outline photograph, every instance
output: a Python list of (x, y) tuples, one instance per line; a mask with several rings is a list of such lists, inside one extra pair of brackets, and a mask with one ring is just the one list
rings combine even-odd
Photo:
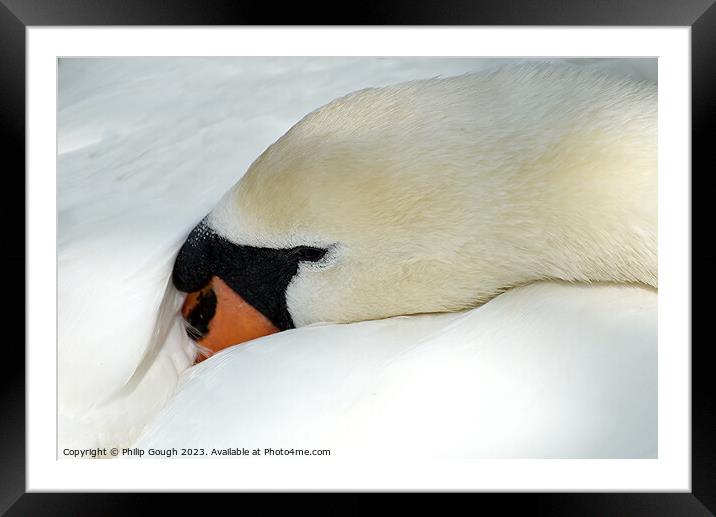
[(57, 57), (57, 460), (70, 461), (291, 457), (403, 459), (659, 459), (658, 404), (658, 59), (654, 57), (437, 57), (433, 56)]
[[(0, 392), (4, 416), (0, 444), (0, 515), (11, 517), (80, 515), (127, 516), (160, 502), (165, 512), (202, 513), (217, 497), (239, 509), (274, 493), (291, 498), (291, 512), (374, 513), (371, 494), (414, 494), (422, 512), (453, 513), (443, 494), (500, 504), (508, 514), (591, 517), (716, 515), (713, 376), (707, 344), (698, 332), (710, 307), (701, 273), (716, 262), (700, 232), (709, 222), (703, 183), (712, 169), (716, 48), (716, 0), (653, 1), (371, 2), (339, 9), (318, 4), (283, 5), (225, 0), (163, 2), (0, 0), (0, 102), (3, 122), (6, 318), (10, 334)], [(340, 502), (294, 505), (314, 494)]]

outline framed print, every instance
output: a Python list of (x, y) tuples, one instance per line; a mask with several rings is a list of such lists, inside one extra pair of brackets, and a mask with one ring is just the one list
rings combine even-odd
[(354, 21), (328, 19), (321, 28), (312, 20), (217, 4), (214, 10), (180, 2), (170, 14), (142, 6), (130, 11), (107, 2), (83, 6), (7, 1), (2, 5), (5, 149), (27, 173), (7, 174), (26, 195), (25, 224), (8, 224), (11, 244), (3, 260), (11, 283), (26, 271), (25, 350), (10, 345), (3, 394), (8, 414), (3, 443), (2, 506), (10, 515), (125, 512), (148, 496), (76, 492), (481, 492), (534, 492), (516, 500), (554, 514), (709, 514), (713, 509), (713, 430), (704, 343), (692, 333), (692, 293), (692, 272), (715, 262), (702, 243), (692, 248), (691, 229), (710, 217), (692, 208), (694, 171), (710, 163), (705, 136), (711, 122), (715, 8), (707, 2), (684, 4), (674, 13), (635, 2), (606, 10), (584, 5), (557, 10), (525, 5), (517, 17), (505, 4), (453, 9), (387, 7)]

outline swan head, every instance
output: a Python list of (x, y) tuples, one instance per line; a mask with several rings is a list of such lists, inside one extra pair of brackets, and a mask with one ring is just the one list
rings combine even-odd
[[(182, 311), (192, 337), (211, 352), (265, 334), (319, 322), (350, 322), (409, 314), (454, 311), (478, 305), (509, 287), (539, 279), (649, 281), (652, 237), (655, 256), (655, 227), (650, 226), (649, 191), (651, 135), (642, 105), (630, 107), (636, 122), (621, 116), (620, 129), (605, 128), (601, 117), (575, 99), (571, 118), (555, 114), (552, 88), (573, 91), (573, 77), (556, 86), (530, 69), (420, 81), (358, 91), (310, 113), (267, 149), (192, 232), (178, 254), (173, 273), (174, 286), (188, 294)], [(535, 79), (544, 96), (521, 97), (519, 89)], [(628, 162), (637, 171), (626, 180), (614, 175)], [(502, 91), (508, 84), (519, 91)]]

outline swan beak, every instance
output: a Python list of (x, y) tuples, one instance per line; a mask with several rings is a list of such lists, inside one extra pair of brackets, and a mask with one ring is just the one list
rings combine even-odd
[(187, 332), (192, 339), (198, 343), (201, 351), (195, 363), (199, 363), (206, 358), (227, 347), (278, 332), (278, 328), (274, 325), (261, 313), (247, 302), (217, 276), (213, 276), (208, 285), (198, 291), (187, 294), (181, 312), (187, 324)]

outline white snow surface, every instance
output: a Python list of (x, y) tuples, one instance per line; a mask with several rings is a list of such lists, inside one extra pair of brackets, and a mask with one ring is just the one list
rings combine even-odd
[[(330, 446), (349, 454), (377, 451), (399, 454), (419, 445), (442, 457), (656, 457), (656, 292), (635, 287), (540, 284), (508, 292), (480, 308), (460, 314), (404, 317), (349, 325), (317, 325), (285, 332), (232, 348), (192, 369), (193, 348), (176, 318), (165, 342), (136, 387), (122, 389), (147, 353), (175, 254), (186, 235), (266, 147), (308, 112), (353, 90), (408, 80), (476, 71), (514, 60), (431, 58), (111, 58), (60, 60), (58, 110), (58, 447), (124, 447), (136, 442), (145, 447)], [(608, 68), (616, 73), (656, 80), (656, 60), (569, 60), (586, 66)], [(165, 306), (176, 312), (182, 299), (169, 289)]]

